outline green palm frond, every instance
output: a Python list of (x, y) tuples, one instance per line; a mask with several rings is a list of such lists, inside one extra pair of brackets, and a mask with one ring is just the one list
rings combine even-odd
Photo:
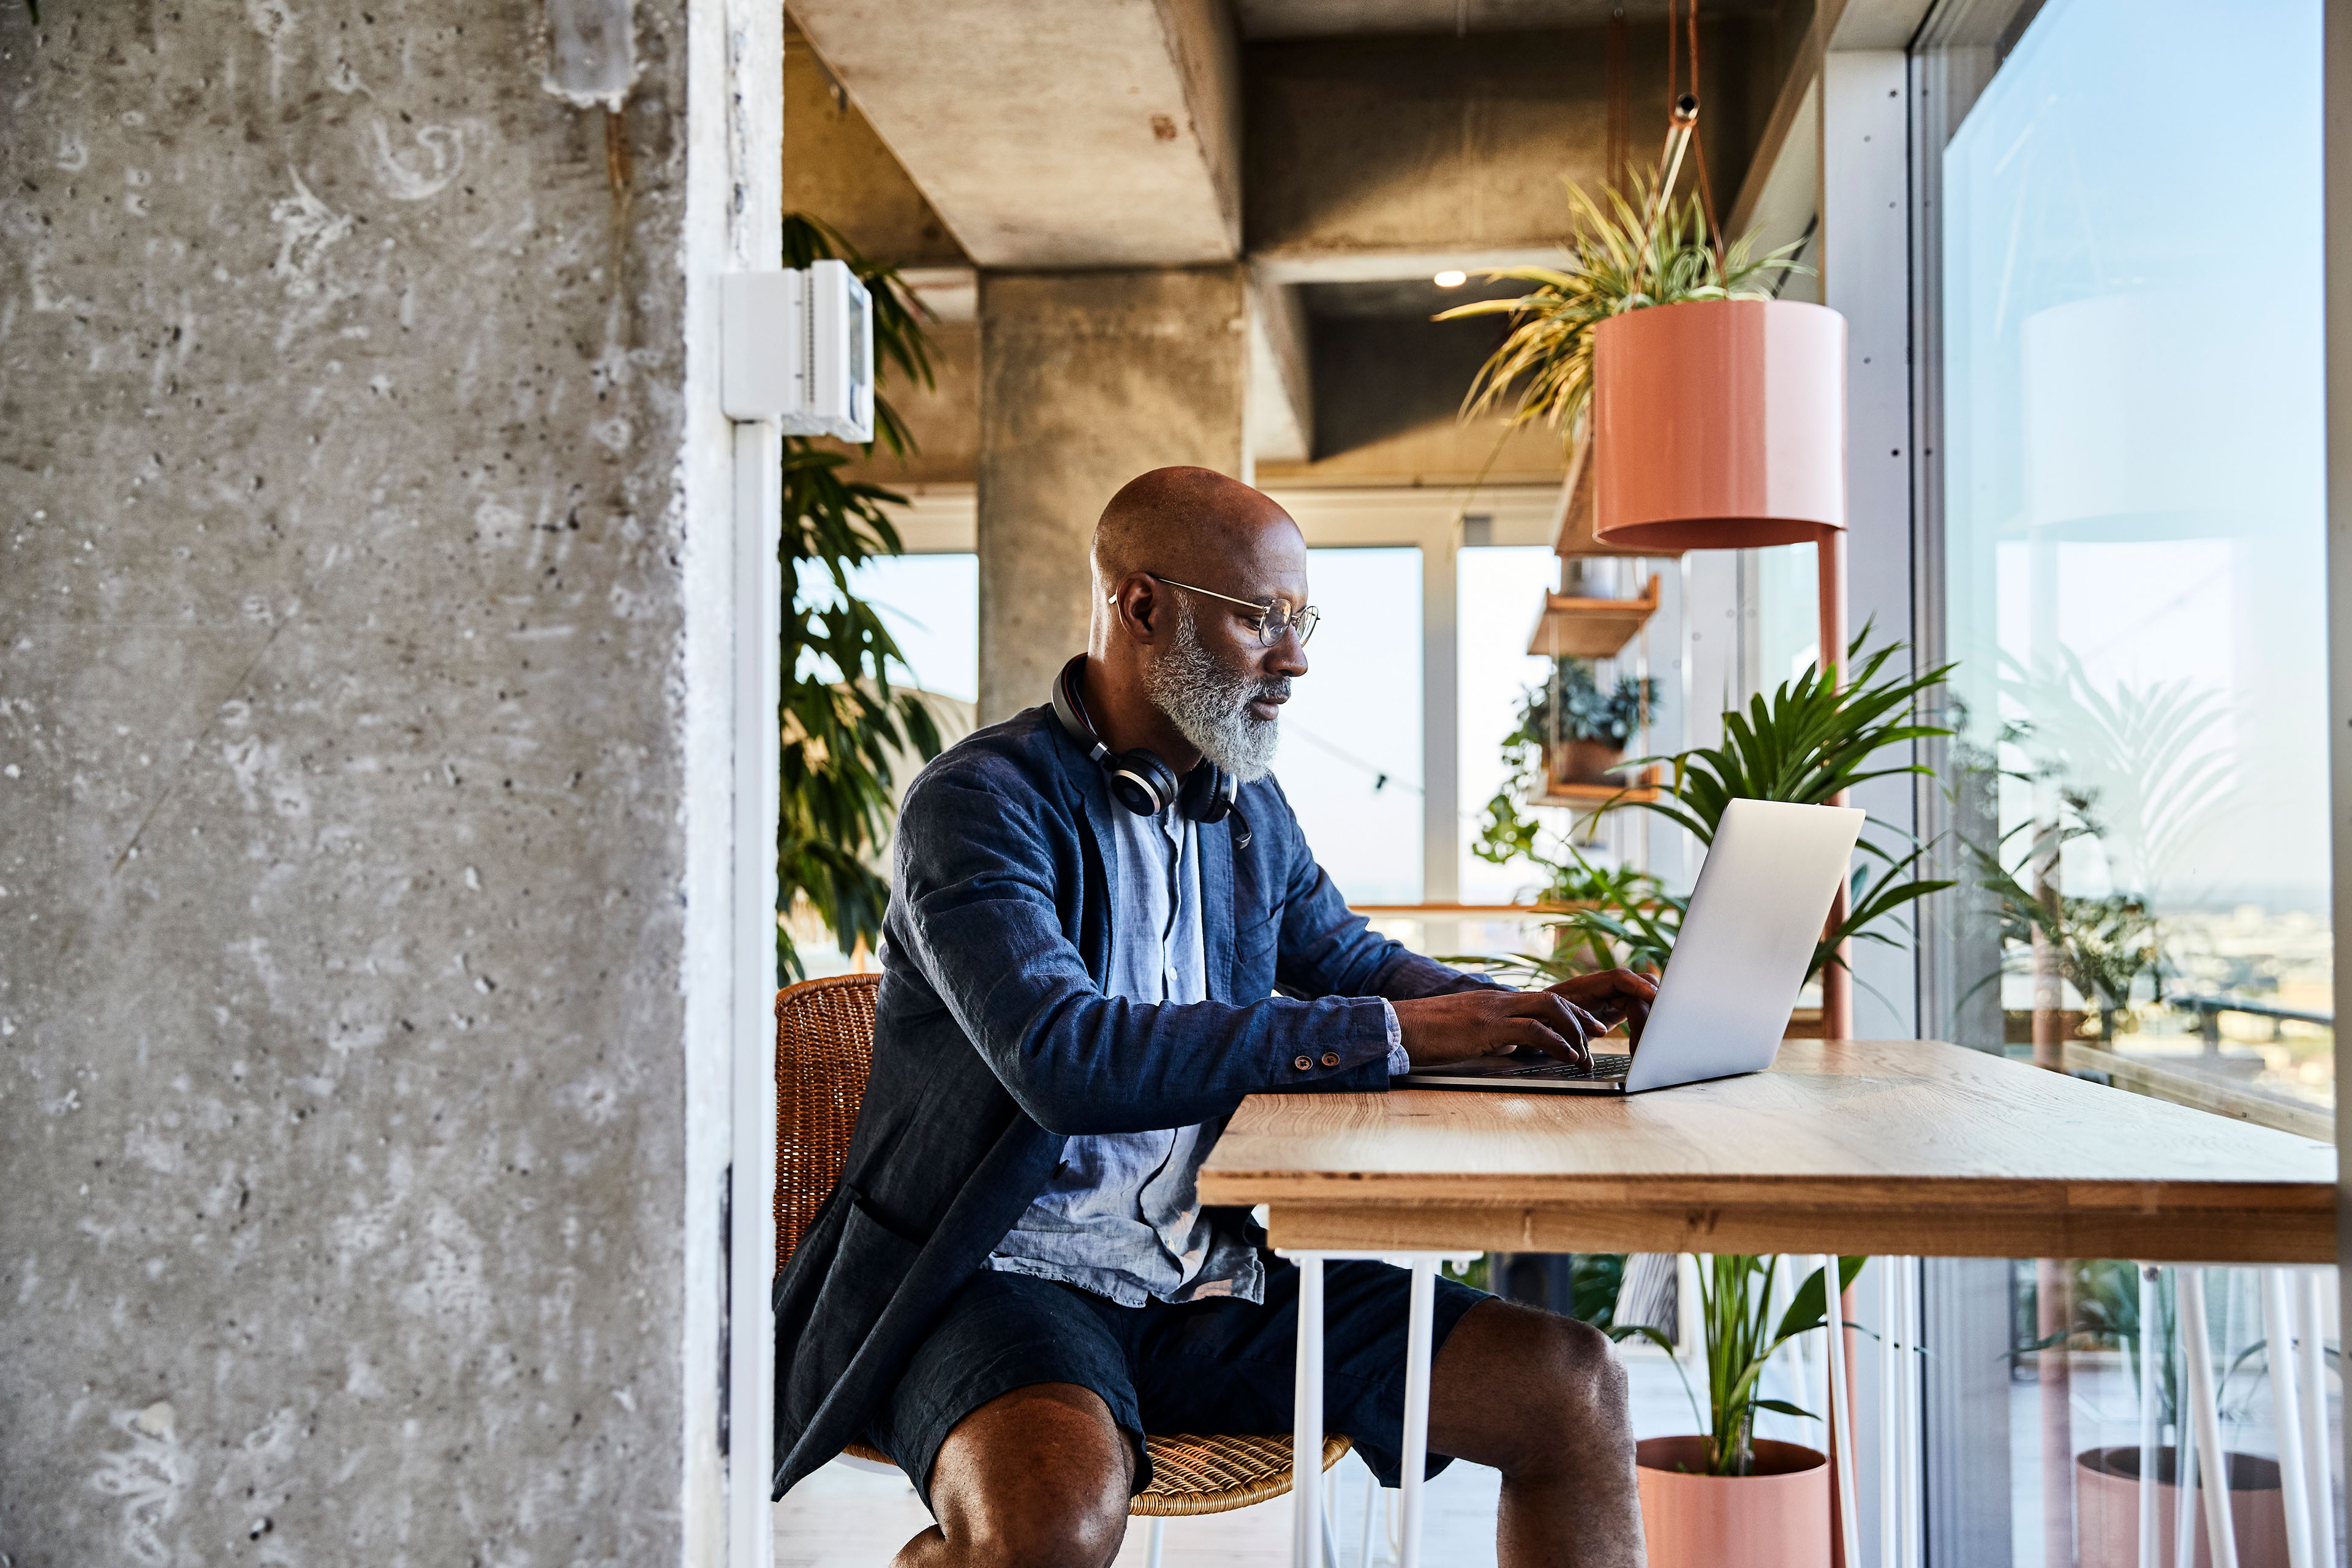
[(1540, 420), (1572, 442), (1591, 395), (1594, 330), (1604, 321), (1627, 310), (1703, 300), (1768, 298), (1764, 277), (1809, 270), (1794, 259), (1801, 241), (1752, 257), (1752, 235), (1719, 248), (1710, 237), (1703, 207), (1696, 195), (1681, 205), (1657, 199), (1655, 177), (1641, 175), (1630, 195), (1612, 188), (1601, 200), (1567, 181), (1574, 227), (1563, 268), (1527, 266), (1487, 271), (1488, 281), (1520, 281), (1535, 286), (1519, 298), (1471, 302), (1437, 314), (1439, 321), (1501, 314), (1510, 319), (1510, 331), (1474, 378), (1462, 407), (1465, 419), (1497, 409), (1517, 391), (1506, 422), (1510, 428)]
[[(885, 509), (906, 500), (879, 485), (842, 477), (850, 457), (807, 438), (787, 437), (782, 444), (783, 535), (780, 552), (793, 599), (781, 646), (785, 687), (780, 719), (781, 811), (776, 831), (780, 913), (790, 910), (796, 896), (807, 898), (844, 949), (877, 944), (889, 887), (873, 861), (890, 833), (895, 772), (908, 754), (928, 760), (941, 749), (934, 715), (918, 693), (893, 688), (892, 669), (905, 668), (901, 651), (877, 610), (850, 591), (855, 568), (903, 548)], [(845, 261), (872, 295), (877, 380), (893, 374), (927, 387), (933, 384), (931, 348), (921, 324), (930, 314), (893, 269), (867, 260), (836, 228), (805, 214), (792, 214), (784, 219), (784, 264), (795, 268), (829, 257)], [(877, 441), (902, 458), (916, 444), (899, 414), (878, 391), (875, 402)], [(778, 922), (779, 979), (799, 978), (803, 966), (782, 921)]]

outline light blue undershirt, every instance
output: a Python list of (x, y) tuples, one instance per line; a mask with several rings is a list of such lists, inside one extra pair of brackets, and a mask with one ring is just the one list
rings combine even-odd
[[(1046, 1185), (989, 1257), (990, 1268), (1064, 1281), (1133, 1307), (1153, 1299), (1172, 1302), (1227, 1295), (1261, 1302), (1264, 1279), (1260, 1257), (1235, 1224), (1217, 1222), (1198, 1202), (1197, 1173), (1223, 1128), (1221, 1123), (1136, 1133), (1070, 1136)], [(1120, 810), (1112, 839), (1116, 893), (1106, 994), (1148, 1003), (1192, 1003), (1207, 1000), (1198, 826), (1173, 810), (1150, 818)], [(1388, 1008), (1391, 1073), (1407, 1070), (1398, 1021)]]

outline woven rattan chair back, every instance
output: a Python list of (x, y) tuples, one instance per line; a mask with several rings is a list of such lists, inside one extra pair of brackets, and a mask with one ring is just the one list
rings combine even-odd
[[(774, 1203), (780, 1271), (839, 1181), (871, 1065), (878, 975), (854, 974), (805, 981), (781, 991), (776, 997), (777, 1182)], [(1131, 1513), (1143, 1517), (1190, 1516), (1227, 1511), (1285, 1495), (1291, 1488), (1290, 1444), (1286, 1437), (1257, 1436), (1147, 1436), (1155, 1472), (1151, 1487), (1133, 1500)], [(1326, 1439), (1323, 1459), (1327, 1470), (1349, 1450), (1349, 1438), (1334, 1436)], [(860, 1443), (847, 1450), (860, 1458), (881, 1461), (884, 1457)]]
[(852, 974), (805, 981), (781, 991), (776, 997), (777, 1045), (775, 1067), (778, 1110), (774, 1214), (777, 1229), (777, 1266), (781, 1271), (839, 1180), (870, 1070), (878, 975)]

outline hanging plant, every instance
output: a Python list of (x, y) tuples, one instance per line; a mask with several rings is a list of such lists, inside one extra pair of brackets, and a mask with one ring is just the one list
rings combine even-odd
[(1768, 280), (1811, 269), (1795, 260), (1801, 240), (1751, 258), (1752, 233), (1725, 247), (1715, 242), (1702, 201), (1696, 195), (1680, 205), (1662, 197), (1657, 175), (1634, 174), (1633, 195), (1613, 189), (1599, 200), (1572, 181), (1566, 182), (1575, 225), (1564, 268), (1513, 267), (1486, 272), (1488, 280), (1516, 280), (1537, 285), (1519, 298), (1469, 302), (1437, 314), (1436, 321), (1503, 314), (1511, 323), (1506, 338), (1479, 369), (1464, 401), (1463, 417), (1476, 417), (1512, 401), (1507, 428), (1541, 421), (1571, 445), (1582, 425), (1592, 385), (1593, 333), (1601, 322), (1630, 310), (1698, 300), (1773, 298)]

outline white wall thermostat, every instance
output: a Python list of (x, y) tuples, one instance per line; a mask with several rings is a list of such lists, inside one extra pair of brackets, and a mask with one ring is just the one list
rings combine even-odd
[(873, 439), (873, 322), (870, 293), (845, 262), (823, 258), (805, 269), (732, 273), (722, 278), (722, 405), (730, 419), (776, 419), (784, 435), (826, 435), (860, 444)]

